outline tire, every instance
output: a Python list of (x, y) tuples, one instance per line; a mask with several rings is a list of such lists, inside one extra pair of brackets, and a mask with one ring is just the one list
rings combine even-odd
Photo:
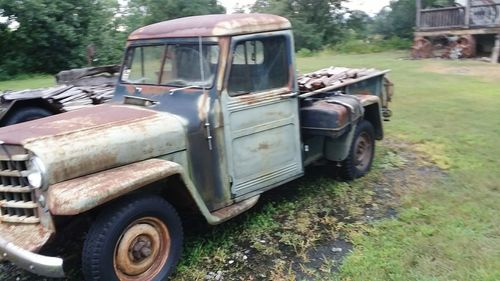
[(53, 113), (43, 108), (37, 107), (22, 107), (20, 108), (14, 108), (15, 112), (14, 110), (3, 122), (4, 127), (5, 126), (12, 125), (33, 120), (53, 115)]
[(363, 120), (357, 125), (352, 144), (351, 145), (347, 159), (341, 162), (340, 175), (343, 180), (350, 181), (363, 176), (370, 171), (375, 153), (375, 140), (374, 127), (370, 122)]
[(84, 243), (82, 257), (82, 271), (86, 280), (100, 280), (104, 281), (121, 280), (166, 280), (173, 271), (181, 255), (183, 239), (183, 233), (181, 221), (175, 209), (164, 199), (154, 196), (144, 196), (136, 198), (129, 198), (105, 208), (90, 228)]

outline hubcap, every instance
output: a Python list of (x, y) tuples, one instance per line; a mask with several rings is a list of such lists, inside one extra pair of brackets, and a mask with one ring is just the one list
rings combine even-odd
[(367, 169), (370, 163), (372, 152), (373, 154), (373, 147), (371, 139), (369, 135), (365, 132), (364, 132), (359, 135), (359, 136), (356, 141), (355, 148), (355, 165), (358, 170), (363, 170)]
[(120, 280), (150, 280), (160, 272), (166, 262), (169, 255), (170, 243), (170, 237), (167, 226), (161, 220), (151, 217), (147, 217), (135, 221), (129, 225), (120, 238), (115, 247), (114, 264), (115, 272)]

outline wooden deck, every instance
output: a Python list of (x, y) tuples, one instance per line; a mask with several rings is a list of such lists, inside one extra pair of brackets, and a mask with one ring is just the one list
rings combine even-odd
[(465, 5), (456, 4), (450, 7), (446, 7), (432, 8), (422, 7), (422, 0), (416, 0), (417, 13), (416, 16), (415, 41), (413, 51), (417, 54), (413, 57), (427, 57), (432, 56), (432, 49), (431, 42), (429, 38), (443, 36), (454, 36), (459, 38), (449, 46), (448, 52), (458, 48), (464, 57), (471, 57), (475, 55), (476, 51), (476, 36), (483, 35), (489, 35), (493, 46), (491, 50), (491, 61), (497, 63), (500, 58), (500, 0), (471, 0), (461, 1)]
[(452, 7), (437, 8), (423, 9), (421, 5), (421, 0), (416, 0), (417, 8), (417, 17), (416, 28), (417, 32), (423, 32), (445, 30), (473, 30), (477, 30), (484, 34), (489, 29), (495, 30), (490, 33), (496, 33), (496, 29), (500, 29), (500, 1), (494, 0), (470, 0), (466, 1), (466, 5), (462, 6), (458, 4)]

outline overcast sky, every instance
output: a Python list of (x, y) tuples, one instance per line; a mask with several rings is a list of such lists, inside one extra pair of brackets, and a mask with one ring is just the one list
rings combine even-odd
[[(378, 13), (380, 9), (389, 4), (390, 0), (350, 0), (343, 5), (351, 9), (362, 10), (366, 12), (371, 15)], [(256, 1), (254, 0), (219, 0), (221, 4), (225, 6), (230, 14), (233, 11), (234, 7), (252, 4)]]

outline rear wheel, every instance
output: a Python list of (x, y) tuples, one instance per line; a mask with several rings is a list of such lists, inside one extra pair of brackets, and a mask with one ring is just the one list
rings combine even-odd
[(133, 280), (166, 280), (174, 269), (179, 259), (182, 248), (182, 226), (176, 211), (170, 204), (161, 198), (153, 196), (148, 196), (121, 202), (103, 212), (96, 220), (89, 231), (84, 246), (82, 257), (82, 267), (84, 275), (87, 280), (122, 280), (126, 281)]
[(33, 120), (53, 115), (53, 113), (43, 108), (37, 107), (23, 107), (19, 108), (13, 110), (16, 110), (10, 114), (3, 122), (4, 127), (5, 126), (12, 125)]
[(363, 119), (357, 126), (351, 147), (349, 153), (348, 158), (341, 162), (341, 167), (340, 171), (341, 177), (345, 180), (352, 180), (364, 176), (371, 168), (372, 163), (375, 151), (375, 138), (374, 129), (371, 123)]

